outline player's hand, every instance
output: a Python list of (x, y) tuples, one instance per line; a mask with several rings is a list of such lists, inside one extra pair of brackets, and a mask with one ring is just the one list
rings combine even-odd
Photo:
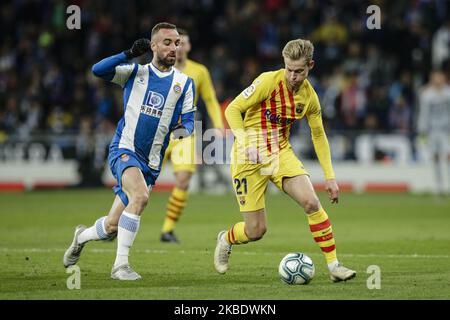
[(148, 39), (142, 38), (135, 41), (132, 46), (131, 49), (124, 51), (124, 52), (128, 59), (134, 58), (142, 55), (150, 50), (150, 40)]
[(187, 131), (183, 125), (179, 123), (172, 128), (172, 138), (176, 140), (180, 140), (188, 136), (189, 135)]
[(246, 148), (244, 152), (247, 159), (251, 162), (256, 164), (257, 163), (262, 163), (262, 159), (261, 158), (259, 152), (257, 148), (253, 146), (250, 146)]
[(339, 197), (339, 188), (337, 183), (335, 179), (330, 179), (325, 181), (325, 189), (328, 194), (328, 196), (331, 201), (331, 203), (338, 203)]

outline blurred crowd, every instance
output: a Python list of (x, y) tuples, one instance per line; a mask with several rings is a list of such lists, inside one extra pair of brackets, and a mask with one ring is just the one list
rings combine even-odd
[[(297, 0), (223, 1), (201, 0), (130, 1), (108, 0), (85, 1), (29, 0), (0, 1), (0, 142), (13, 134), (24, 138), (40, 133), (89, 135), (90, 132), (111, 133), (122, 114), (121, 88), (94, 78), (90, 67), (100, 59), (129, 48), (135, 39), (149, 36), (152, 26), (158, 22), (167, 21), (189, 30), (193, 49), (189, 57), (206, 65), (210, 70), (219, 100), (224, 106), (262, 72), (282, 67), (281, 50), (286, 42), (295, 38), (308, 38), (314, 43), (316, 65), (309, 78), (319, 94), (322, 105), (325, 125), (329, 131), (376, 131), (415, 134), (414, 124), (417, 112), (417, 93), (428, 80), (431, 68), (440, 68), (450, 75), (450, 2), (443, 0), (358, 1), (354, 0), (332, 1)], [(81, 30), (68, 30), (66, 26), (66, 7), (76, 3), (81, 9)], [(381, 7), (381, 29), (368, 30), (366, 9), (371, 3)], [(151, 55), (141, 58), (141, 64), (150, 61)]]

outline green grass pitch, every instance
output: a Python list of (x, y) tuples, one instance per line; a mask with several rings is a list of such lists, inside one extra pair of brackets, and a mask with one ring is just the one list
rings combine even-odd
[[(39, 191), (20, 194), (0, 194), (0, 299), (232, 299), (450, 299), (450, 199), (396, 194), (342, 194), (339, 205), (330, 205), (324, 194), (320, 194), (321, 200), (331, 219), (337, 244), (338, 256), (344, 264), (357, 270), (357, 277), (345, 283), (333, 283), (329, 280), (324, 258), (312, 238), (303, 211), (284, 194), (269, 194), (266, 201), (268, 212), (268, 232), (261, 241), (233, 248), (227, 275), (218, 275), (213, 269), (213, 255), (217, 233), (242, 219), (232, 194), (218, 196), (193, 194), (176, 230), (181, 241), (180, 245), (159, 243), (160, 228), (165, 214), (167, 193), (153, 193), (143, 216), (139, 232), (130, 256), (130, 262), (143, 277), (142, 282), (119, 282), (110, 279), (110, 271), (115, 255), (116, 243), (92, 242), (87, 245), (78, 264), (81, 271), (81, 290), (69, 290), (66, 285), (67, 275), (62, 264), (62, 255), (72, 238), (74, 227), (80, 223), (90, 225), (101, 215), (106, 214), (113, 200), (112, 191), (102, 190)], [(304, 252), (312, 258), (316, 266), (316, 274), (311, 283), (305, 286), (290, 286), (282, 283), (277, 274), (278, 263), (285, 254), (294, 251)], [(381, 289), (367, 289), (367, 268), (371, 265), (378, 265), (381, 271)]]

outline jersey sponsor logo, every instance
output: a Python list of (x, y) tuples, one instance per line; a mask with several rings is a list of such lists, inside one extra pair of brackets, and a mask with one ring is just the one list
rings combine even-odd
[(161, 94), (153, 91), (148, 91), (146, 97), (144, 104), (145, 105), (161, 110), (163, 107), (165, 99), (164, 98)]
[(279, 114), (272, 114), (271, 110), (266, 110), (265, 112), (265, 116), (268, 121), (272, 123), (275, 123), (282, 126), (286, 126), (289, 125), (295, 121), (295, 119), (284, 118)]
[(148, 91), (146, 94), (143, 105), (141, 107), (140, 112), (147, 115), (154, 117), (160, 118), (162, 115), (162, 111), (164, 104), (165, 100), (163, 96), (159, 93), (152, 91)]

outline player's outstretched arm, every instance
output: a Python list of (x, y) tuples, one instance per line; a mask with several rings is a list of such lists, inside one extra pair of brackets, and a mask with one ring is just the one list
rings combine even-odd
[(147, 39), (140, 39), (136, 40), (131, 48), (120, 53), (109, 57), (102, 60), (93, 65), (92, 70), (94, 75), (103, 79), (107, 81), (111, 81), (118, 84), (123, 85), (129, 77), (135, 68), (135, 64), (129, 64), (129, 60), (135, 57), (137, 57), (149, 51), (150, 49), (150, 41)]
[(329, 197), (332, 203), (338, 203), (339, 189), (335, 178), (335, 174), (332, 165), (330, 148), (323, 124), (322, 119), (319, 100), (316, 94), (314, 92), (312, 103), (307, 114), (307, 118), (311, 131), (311, 135), (315, 151), (324, 173), (326, 181), (325, 186)]
[(335, 179), (335, 176), (331, 160), (331, 154), (328, 141), (322, 124), (320, 120), (318, 127), (311, 127), (311, 131), (314, 148), (326, 178), (325, 187), (328, 196), (332, 203), (338, 203), (339, 194), (339, 190), (338, 185)]
[(224, 129), (224, 125), (222, 117), (220, 104), (219, 104), (209, 71), (208, 71), (205, 66), (202, 70), (202, 86), (199, 87), (200, 92), (199, 92), (205, 104), (206, 109), (209, 116), (212, 121), (213, 127), (217, 129)]

